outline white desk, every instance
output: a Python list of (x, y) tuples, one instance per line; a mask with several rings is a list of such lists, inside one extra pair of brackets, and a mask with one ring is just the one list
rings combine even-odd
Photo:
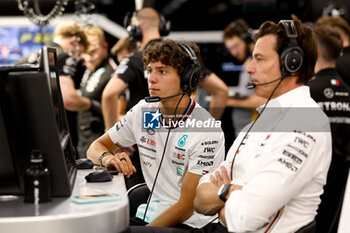
[(22, 197), (16, 200), (8, 201), (0, 201), (0, 232), (9, 233), (29, 232), (42, 233), (113, 233), (121, 232), (126, 229), (129, 223), (129, 211), (128, 200), (123, 176), (121, 174), (114, 176), (111, 182), (97, 183), (87, 183), (84, 177), (93, 170), (78, 170), (72, 195), (107, 193), (117, 193), (123, 198), (119, 201), (113, 201), (100, 203), (82, 204), (75, 204), (68, 198), (52, 198), (51, 202), (39, 204), (37, 209), (34, 204), (24, 203)]
[(341, 215), (340, 214), (340, 219), (338, 227), (338, 233), (349, 233), (350, 231), (350, 170), (349, 173), (346, 188), (343, 201)]

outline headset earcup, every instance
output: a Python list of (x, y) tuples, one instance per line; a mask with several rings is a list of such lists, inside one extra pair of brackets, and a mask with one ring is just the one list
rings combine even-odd
[(160, 18), (159, 31), (161, 36), (164, 37), (169, 35), (171, 29), (171, 25), (170, 21), (165, 20), (164, 16), (160, 14), (159, 16)]
[(131, 40), (138, 40), (138, 41), (142, 40), (142, 32), (139, 26), (131, 25), (130, 24), (127, 28), (127, 31), (129, 35)]
[(200, 71), (198, 65), (194, 64), (191, 64), (186, 66), (181, 76), (181, 87), (183, 91), (190, 94), (196, 87), (198, 84), (200, 76)]
[(253, 43), (253, 35), (248, 31), (245, 32), (241, 34), (241, 38), (248, 44)]
[(290, 47), (284, 50), (282, 53), (280, 61), (281, 69), (283, 77), (284, 76), (289, 76), (294, 75), (298, 73), (303, 63), (303, 59), (304, 55), (302, 50), (297, 46), (293, 46), (295, 47)]

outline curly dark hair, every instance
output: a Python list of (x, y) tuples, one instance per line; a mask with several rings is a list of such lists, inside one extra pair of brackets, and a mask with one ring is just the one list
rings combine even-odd
[[(298, 76), (297, 83), (301, 83), (306, 84), (311, 79), (314, 74), (314, 68), (317, 58), (317, 38), (312, 29), (306, 26), (294, 15), (291, 15), (292, 18), (297, 31), (297, 43), (299, 47), (303, 50), (304, 56), (303, 63), (297, 75)], [(259, 38), (269, 34), (273, 34), (277, 35), (277, 43), (275, 49), (280, 56), (285, 48), (287, 48), (290, 42), (290, 40), (287, 36), (285, 29), (272, 21), (266, 21), (260, 26), (259, 30), (254, 39), (256, 40)]]
[[(149, 63), (154, 62), (160, 62), (165, 65), (175, 68), (180, 76), (181, 77), (185, 67), (189, 64), (193, 64), (193, 62), (188, 54), (181, 48), (179, 44), (185, 44), (192, 49), (196, 55), (199, 68), (200, 66), (200, 52), (199, 48), (196, 44), (188, 42), (182, 41), (178, 41), (167, 39), (165, 40), (156, 40), (147, 45), (143, 52), (143, 59), (144, 67), (147, 67)], [(192, 91), (193, 93), (197, 88), (197, 87)]]

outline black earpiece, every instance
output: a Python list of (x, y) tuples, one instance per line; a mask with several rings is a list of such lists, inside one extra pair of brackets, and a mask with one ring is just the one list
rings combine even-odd
[[(142, 32), (139, 26), (137, 25), (133, 25), (131, 24), (133, 16), (135, 18), (138, 12), (139, 11), (135, 11), (132, 13), (129, 12), (125, 15), (123, 23), (125, 28), (126, 28), (131, 40), (136, 40), (141, 41), (142, 39)], [(158, 13), (160, 21), (159, 26), (159, 30), (161, 37), (169, 35), (171, 28), (171, 22), (166, 20), (164, 16), (162, 14)]]
[(298, 46), (297, 41), (297, 31), (295, 26), (293, 20), (282, 20), (277, 24), (280, 26), (286, 31), (287, 37), (288, 37), (290, 41), (288, 45), (282, 52), (280, 56), (280, 64), (281, 68), (282, 76), (285, 77), (291, 76), (297, 74), (302, 66), (303, 62), (304, 56), (303, 50)]
[(248, 29), (244, 28), (240, 23), (234, 22), (229, 23), (230, 27), (234, 28), (238, 31), (240, 35), (239, 36), (248, 44), (253, 42), (253, 35), (252, 31), (254, 31), (254, 30), (250, 28)]
[(159, 13), (160, 22), (159, 29), (160, 35), (163, 37), (168, 36), (171, 30), (171, 23), (170, 21), (165, 19), (165, 17), (161, 14)]
[(185, 66), (183, 71), (181, 75), (181, 87), (183, 91), (189, 94), (196, 88), (199, 82), (200, 76), (200, 70), (198, 64), (198, 60), (196, 55), (192, 48), (188, 46), (188, 45), (184, 43), (178, 42), (178, 44), (183, 51), (188, 55), (191, 61), (191, 63)]

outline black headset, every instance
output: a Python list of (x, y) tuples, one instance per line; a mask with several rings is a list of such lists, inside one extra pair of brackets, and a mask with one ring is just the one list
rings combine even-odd
[(286, 77), (291, 76), (297, 74), (302, 66), (303, 62), (304, 56), (303, 50), (298, 46), (297, 41), (297, 31), (295, 26), (293, 20), (282, 20), (277, 24), (280, 26), (285, 30), (286, 34), (290, 41), (288, 45), (282, 52), (280, 56), (280, 62), (282, 77)]
[(240, 35), (239, 36), (248, 44), (253, 42), (253, 32), (252, 34), (253, 29), (249, 28), (249, 29), (244, 28), (244, 26), (237, 22), (232, 22), (228, 25), (233, 28), (234, 28), (238, 31)]
[(199, 82), (200, 76), (200, 71), (197, 57), (195, 53), (192, 49), (191, 47), (184, 43), (180, 42), (178, 42), (179, 47), (188, 55), (191, 61), (191, 63), (186, 65), (181, 75), (181, 80), (180, 84), (183, 91), (189, 94), (196, 88)]
[[(140, 41), (142, 38), (142, 32), (139, 26), (135, 25), (132, 25), (131, 22), (133, 17), (136, 17), (138, 11), (134, 11), (133, 13), (128, 12), (124, 18), (124, 22), (123, 23), (125, 28), (126, 28), (131, 40), (136, 40)], [(161, 36), (163, 37), (169, 35), (171, 28), (171, 22), (166, 20), (164, 16), (162, 14), (158, 13), (160, 21), (159, 26), (159, 31)]]

